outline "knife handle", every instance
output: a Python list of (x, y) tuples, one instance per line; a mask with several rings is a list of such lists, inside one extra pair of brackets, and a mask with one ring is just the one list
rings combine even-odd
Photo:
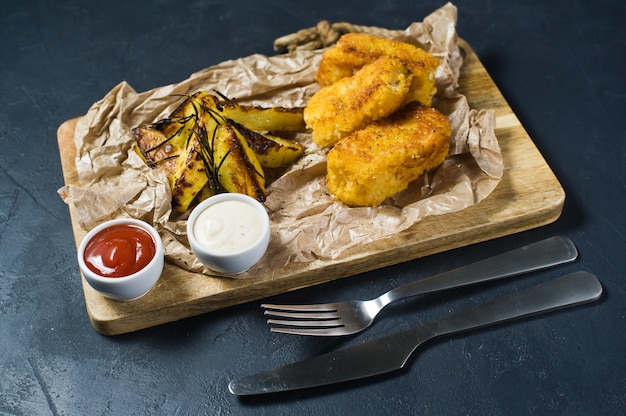
[(601, 296), (603, 290), (601, 284), (593, 274), (581, 271), (572, 273), (539, 285), (531, 287), (474, 308), (433, 322), (427, 325), (433, 332), (435, 336), (463, 332), (509, 321), (515, 319), (539, 314), (596, 300)]
[(578, 254), (577, 250), (573, 243), (566, 237), (556, 236), (480, 261), (427, 278), (418, 280), (391, 290), (380, 297), (381, 302), (385, 305), (399, 299), (472, 284), (490, 281), (543, 269), (575, 260)]

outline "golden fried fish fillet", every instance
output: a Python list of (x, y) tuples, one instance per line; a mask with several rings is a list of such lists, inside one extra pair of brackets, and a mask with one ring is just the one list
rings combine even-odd
[(398, 59), (405, 64), (414, 75), (409, 93), (404, 102), (417, 101), (425, 105), (431, 105), (433, 97), (436, 91), (434, 74), (439, 64), (439, 59), (431, 54), (416, 46), (405, 42), (382, 38), (367, 34), (359, 33), (349, 33), (342, 36), (333, 47), (324, 52), (317, 73), (317, 82), (322, 86), (330, 85), (343, 78), (348, 77), (365, 65), (383, 56), (390, 56)]
[(389, 117), (374, 123), (342, 139), (329, 151), (327, 161), (327, 181), (330, 192), (343, 202), (351, 206), (378, 206), (386, 199), (407, 188), (410, 182), (418, 178), (422, 173), (433, 169), (442, 163), (449, 151), (451, 128), (447, 117), (435, 109), (415, 103), (410, 103)]
[(385, 56), (365, 65), (352, 76), (344, 78), (333, 84), (322, 88), (310, 98), (303, 112), (304, 120), (308, 128), (312, 129), (312, 141), (321, 147), (331, 147), (340, 139), (356, 130), (364, 127), (371, 122), (386, 117), (398, 109), (403, 103), (411, 85), (412, 77), (411, 73), (405, 65), (397, 59)]

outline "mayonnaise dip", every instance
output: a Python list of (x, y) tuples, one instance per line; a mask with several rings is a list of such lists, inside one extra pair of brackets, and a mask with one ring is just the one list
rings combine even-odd
[(204, 249), (221, 253), (231, 253), (243, 250), (257, 242), (263, 233), (263, 223), (261, 215), (255, 208), (241, 201), (231, 200), (219, 202), (210, 206), (199, 214), (195, 222), (193, 230), (194, 236), (197, 241)]

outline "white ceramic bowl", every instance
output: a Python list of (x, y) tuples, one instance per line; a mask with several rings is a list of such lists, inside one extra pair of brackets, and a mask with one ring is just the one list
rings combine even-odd
[[(85, 279), (91, 287), (106, 297), (117, 300), (124, 301), (134, 300), (146, 295), (156, 283), (161, 275), (164, 264), (164, 251), (160, 236), (152, 226), (142, 221), (134, 219), (114, 219), (101, 224), (90, 230), (80, 244), (77, 257), (80, 269)], [(154, 242), (155, 252), (149, 263), (139, 270), (130, 274), (120, 277), (106, 277), (90, 269), (85, 259), (85, 249), (90, 241), (100, 232), (115, 225), (134, 225), (148, 232)]]
[[(265, 208), (262, 204), (253, 198), (243, 194), (233, 193), (223, 193), (212, 196), (200, 203), (192, 210), (187, 223), (187, 236), (192, 249), (197, 258), (210, 269), (223, 274), (239, 274), (251, 268), (265, 255), (270, 239), (270, 226), (269, 217)], [(243, 208), (241, 204), (249, 207), (250, 211), (239, 214), (236, 210)], [(222, 215), (213, 213), (216, 209), (222, 211)], [(246, 236), (240, 234), (249, 232), (254, 229), (251, 234)]]

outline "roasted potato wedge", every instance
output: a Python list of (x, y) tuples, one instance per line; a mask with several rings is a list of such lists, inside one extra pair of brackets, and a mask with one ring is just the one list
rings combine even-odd
[(133, 130), (134, 136), (140, 150), (149, 166), (154, 167), (161, 166), (165, 169), (172, 194), (172, 206), (176, 211), (185, 212), (198, 193), (209, 181), (209, 177), (201, 150), (201, 144), (197, 139), (200, 134), (206, 135), (206, 123), (212, 128), (217, 127), (217, 122), (211, 117), (207, 117), (201, 109), (203, 96), (208, 95), (202, 91), (191, 96), (178, 106), (168, 118), (161, 120), (151, 126), (140, 126)]
[(137, 151), (151, 168), (164, 167), (172, 192), (172, 207), (179, 212), (185, 212), (194, 200), (201, 200), (220, 191), (244, 193), (260, 201), (265, 201), (265, 175), (263, 168), (275, 168), (285, 166), (294, 161), (304, 153), (304, 147), (298, 142), (255, 131), (300, 131), (304, 129), (302, 109), (266, 108), (240, 105), (234, 100), (200, 91), (186, 98), (169, 116), (150, 125), (145, 125), (134, 128), (133, 133), (137, 146)]
[(208, 95), (205, 91), (200, 91), (187, 98), (174, 110), (170, 116), (155, 123), (154, 128), (161, 131), (167, 137), (167, 143), (175, 147), (185, 147), (188, 141), (193, 140), (194, 132), (198, 122), (202, 117), (202, 113), (203, 98)]
[(217, 110), (223, 118), (232, 120), (254, 131), (279, 132), (303, 132), (307, 130), (303, 119), (303, 108), (265, 107), (246, 105), (241, 105), (236, 100), (221, 96), (221, 99), (213, 95), (210, 95), (204, 98), (204, 102), (207, 108), (213, 108)]
[(266, 108), (251, 106), (244, 106), (227, 102), (223, 107), (222, 113), (225, 117), (241, 124), (254, 131), (289, 132), (302, 132), (306, 130), (303, 118), (303, 108), (292, 108), (276, 107)]
[(296, 141), (268, 134), (261, 134), (247, 128), (240, 124), (230, 121), (233, 126), (246, 140), (248, 144), (256, 156), (261, 166), (265, 168), (278, 168), (286, 166), (292, 163), (304, 154), (304, 146), (300, 143)]
[(226, 191), (245, 194), (254, 198), (261, 202), (265, 201), (265, 180), (263, 170), (256, 156), (244, 138), (230, 123), (219, 125), (215, 133), (213, 152), (214, 161), (219, 182)]
[(198, 192), (203, 189), (209, 180), (201, 150), (201, 146), (199, 140), (190, 140), (182, 147), (172, 145), (167, 142), (167, 138), (160, 130), (147, 126), (140, 126), (133, 130), (134, 136), (137, 143), (137, 150), (151, 168), (163, 167), (167, 176), (172, 194), (172, 205), (174, 209), (180, 212), (186, 211)]
[(171, 145), (167, 144), (167, 138), (161, 131), (149, 126), (140, 126), (133, 129), (133, 134), (137, 145), (135, 148), (136, 152), (141, 156), (148, 166), (152, 168), (161, 167), (165, 170), (167, 177), (173, 175), (176, 165), (176, 161), (180, 150)]
[(176, 168), (173, 174), (170, 178), (170, 183), (172, 194), (172, 206), (176, 211), (185, 212), (198, 193), (202, 190), (209, 181), (209, 178), (201, 151), (201, 145), (199, 141), (193, 140), (186, 146), (178, 156)]
[(149, 166), (153, 168), (160, 166), (164, 167), (168, 176), (173, 174), (176, 166), (176, 159), (178, 155), (194, 137), (194, 132), (203, 113), (199, 109), (202, 98), (207, 93), (199, 92), (188, 98), (175, 109), (169, 117), (158, 121), (152, 125), (142, 125), (133, 129), (134, 138), (138, 146), (139, 153)]

